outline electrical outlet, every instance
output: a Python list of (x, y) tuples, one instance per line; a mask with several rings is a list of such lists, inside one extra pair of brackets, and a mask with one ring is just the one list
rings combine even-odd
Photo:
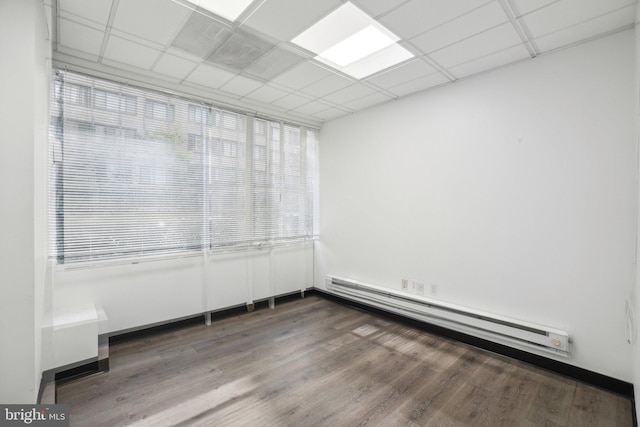
[(408, 291), (408, 282), (410, 282), (406, 279), (402, 279), (401, 282), (401, 289), (404, 291)]
[(436, 296), (438, 288), (436, 284), (431, 284), (430, 287), (430, 293), (432, 296)]
[(414, 280), (409, 280), (408, 292), (417, 295), (424, 295), (425, 290), (425, 286), (424, 283)]

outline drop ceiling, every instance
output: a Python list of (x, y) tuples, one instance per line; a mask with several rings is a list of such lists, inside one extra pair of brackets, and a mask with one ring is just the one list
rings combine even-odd
[(45, 0), (53, 41), (53, 59), (57, 64), (136, 81), (151, 81), (157, 86), (192, 94), (247, 110), (318, 124), (353, 112), (518, 61), (529, 60), (552, 51), (630, 28), (634, 25), (637, 0), (352, 0), (354, 5), (401, 39), (396, 43), (415, 56), (401, 63), (360, 79), (355, 78), (315, 59), (315, 54), (292, 43), (294, 38), (347, 2), (340, 0), (253, 0), (234, 22), (184, 0)]

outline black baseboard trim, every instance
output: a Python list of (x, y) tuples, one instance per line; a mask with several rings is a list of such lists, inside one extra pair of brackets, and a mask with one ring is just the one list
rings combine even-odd
[[(203, 324), (204, 322), (202, 313), (190, 317), (173, 320), (168, 322), (131, 331), (121, 332), (116, 332), (109, 335), (109, 345), (120, 343), (154, 335), (173, 330), (177, 330), (198, 324)], [(231, 310), (239, 310), (239, 308), (229, 309)]]
[(41, 404), (46, 387), (50, 384), (55, 382), (55, 370), (51, 369), (43, 372), (42, 377), (40, 383), (37, 399), (37, 404)]
[[(109, 345), (149, 336), (173, 330), (178, 330), (182, 328), (199, 324), (204, 324), (204, 318), (205, 312), (191, 316), (167, 321), (157, 325), (146, 326), (133, 330), (128, 330), (111, 333), (109, 337)], [(254, 301), (252, 310), (248, 310), (247, 305), (241, 305), (225, 309), (210, 312), (212, 322), (213, 321), (248, 313), (252, 311), (268, 308), (270, 298)], [(275, 304), (284, 303), (291, 300), (300, 299), (301, 291), (297, 291), (293, 293), (289, 293), (273, 297)], [(307, 289), (304, 293), (313, 292), (313, 289)]]
[(318, 289), (313, 289), (309, 294), (314, 294), (351, 307), (384, 316), (423, 330), (495, 353), (568, 377), (628, 397), (634, 402), (634, 391), (633, 384), (579, 367), (507, 346), (449, 329), (417, 320), (349, 299)]
[(54, 403), (57, 403), (57, 391), (56, 386), (80, 378), (98, 373), (107, 372), (109, 369), (109, 358), (98, 359), (98, 357), (95, 357), (67, 365), (43, 371), (40, 383), (37, 399), (37, 403), (41, 405), (46, 388), (51, 384), (54, 388)]
[(63, 368), (59, 371), (55, 373), (55, 382), (57, 386), (74, 380), (80, 378), (100, 372), (100, 362), (96, 356), (95, 358), (89, 359), (74, 365), (73, 367)]

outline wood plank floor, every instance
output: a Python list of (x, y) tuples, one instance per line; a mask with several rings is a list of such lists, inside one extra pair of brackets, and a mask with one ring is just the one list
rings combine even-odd
[(274, 310), (264, 309), (215, 321), (211, 326), (195, 325), (113, 345), (110, 349), (110, 372), (83, 378), (57, 386), (58, 403), (71, 404), (71, 426), (170, 426), (556, 426), (632, 426), (632, 406), (629, 399), (513, 360), (446, 339), (315, 296), (276, 305)]

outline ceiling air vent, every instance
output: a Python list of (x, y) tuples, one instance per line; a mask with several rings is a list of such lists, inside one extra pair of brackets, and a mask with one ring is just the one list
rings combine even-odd
[(243, 70), (249, 66), (276, 46), (276, 44), (263, 38), (244, 30), (237, 30), (213, 52), (207, 57), (206, 61), (236, 70)]
[(224, 24), (198, 12), (193, 12), (186, 23), (173, 41), (172, 46), (190, 53), (200, 58), (204, 58), (208, 56), (210, 52), (220, 46), (231, 34), (230, 28)]
[(266, 80), (270, 80), (286, 71), (302, 61), (306, 58), (288, 49), (282, 47), (278, 47), (265, 55), (248, 67), (245, 71), (249, 74)]

